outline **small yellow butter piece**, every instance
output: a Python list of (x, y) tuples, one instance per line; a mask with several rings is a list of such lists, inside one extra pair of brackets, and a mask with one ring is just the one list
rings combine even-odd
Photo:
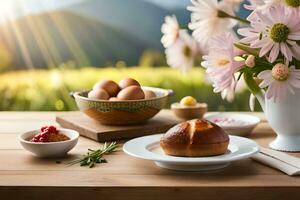
[(181, 105), (186, 106), (195, 106), (197, 104), (197, 100), (191, 96), (187, 96), (183, 98), (182, 98), (180, 102)]

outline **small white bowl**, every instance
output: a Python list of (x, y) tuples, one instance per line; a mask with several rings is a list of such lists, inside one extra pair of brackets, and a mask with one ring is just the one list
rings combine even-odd
[(18, 138), (20, 143), (23, 147), (25, 149), (36, 155), (38, 157), (62, 157), (64, 156), (77, 144), (79, 136), (79, 134), (76, 130), (58, 128), (57, 130), (61, 133), (69, 137), (71, 139), (69, 140), (58, 142), (51, 142), (41, 143), (31, 142), (27, 140), (37, 134), (40, 133), (40, 130), (35, 130), (20, 134)]
[(215, 119), (224, 118), (228, 118), (233, 119), (238, 121), (242, 121), (246, 124), (240, 125), (223, 125), (216, 123), (218, 125), (225, 130), (228, 134), (232, 135), (241, 136), (248, 136), (257, 125), (258, 124), (259, 124), (261, 120), (258, 117), (251, 115), (236, 113), (220, 113), (216, 114), (212, 114), (205, 116), (205, 119), (214, 122)]

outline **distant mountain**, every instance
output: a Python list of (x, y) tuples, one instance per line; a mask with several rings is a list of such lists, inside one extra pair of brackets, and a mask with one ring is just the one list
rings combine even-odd
[(102, 23), (98, 20), (95, 20), (77, 15), (69, 12), (62, 11), (47, 13), (24, 17), (12, 22), (0, 26), (0, 42), (7, 46), (13, 57), (12, 67), (15, 69), (33, 66), (36, 68), (43, 68), (50, 65), (56, 66), (63, 62), (74, 61), (81, 66), (91, 65), (96, 66), (103, 66), (123, 59), (128, 65), (134, 65), (138, 63), (138, 60), (143, 51), (148, 48), (147, 44), (135, 37), (134, 35)]
[(189, 22), (189, 12), (184, 9), (173, 10), (165, 9), (156, 5), (155, 4), (140, 0), (87, 0), (75, 5), (72, 5), (64, 9), (83, 15), (91, 17), (109, 25), (125, 31), (132, 34), (135, 37), (143, 41), (147, 44), (149, 48), (162, 49), (162, 45), (160, 43), (161, 34), (160, 29), (166, 15), (176, 14), (180, 22), (185, 25)]

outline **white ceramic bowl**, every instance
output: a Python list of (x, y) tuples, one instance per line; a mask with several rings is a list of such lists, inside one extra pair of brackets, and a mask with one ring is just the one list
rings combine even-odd
[(215, 119), (224, 118), (228, 118), (244, 122), (244, 124), (242, 125), (223, 125), (216, 123), (217, 124), (224, 129), (227, 133), (231, 135), (242, 136), (248, 136), (257, 125), (258, 124), (259, 124), (261, 120), (257, 117), (252, 115), (236, 113), (219, 113), (215, 114), (212, 114), (205, 116), (205, 119), (214, 122)]
[(39, 157), (62, 157), (66, 155), (77, 143), (78, 142), (79, 134), (78, 132), (70, 129), (66, 129), (58, 128), (58, 131), (63, 134), (69, 137), (71, 139), (70, 140), (58, 142), (51, 142), (41, 143), (31, 142), (27, 140), (40, 132), (40, 130), (35, 130), (20, 134), (18, 138), (23, 148), (29, 151)]

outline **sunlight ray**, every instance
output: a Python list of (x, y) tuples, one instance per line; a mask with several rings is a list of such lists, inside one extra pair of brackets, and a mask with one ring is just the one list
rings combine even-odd
[(62, 62), (63, 64), (63, 60), (60, 54), (58, 48), (53, 44), (55, 44), (54, 40), (49, 33), (49, 28), (53, 28), (52, 27), (48, 27), (44, 24), (42, 20), (38, 18), (36, 18), (35, 22), (36, 27), (40, 30), (40, 32), (44, 39), (44, 41), (49, 51), (52, 56), (54, 63), (55, 61), (55, 66), (59, 66)]
[(46, 45), (44, 40), (40, 31), (42, 29), (39, 29), (36, 25), (35, 20), (34, 22), (34, 17), (27, 17), (26, 20), (26, 22), (30, 30), (34, 37), (35, 41), (36, 41), (40, 51), (42, 53), (43, 57), (46, 61), (48, 66), (55, 66), (55, 63), (49, 51), (48, 50), (47, 45)]
[(67, 23), (65, 23), (63, 17), (58, 14), (53, 14), (55, 15), (51, 15), (51, 17), (53, 21), (56, 25), (57, 30), (58, 29), (66, 44), (69, 48), (73, 55), (76, 62), (81, 66), (85, 66), (90, 65), (90, 62), (87, 55), (86, 54), (82, 49), (79, 44), (74, 37), (74, 36)]
[(15, 35), (17, 42), (18, 46), (19, 45), (24, 61), (26, 65), (26, 67), (31, 68), (29, 69), (34, 69), (34, 65), (32, 61), (32, 59), (27, 46), (26, 45), (25, 39), (22, 34), (22, 30), (20, 28), (18, 24), (13, 21), (9, 22), (9, 23), (12, 27), (13, 34)]

